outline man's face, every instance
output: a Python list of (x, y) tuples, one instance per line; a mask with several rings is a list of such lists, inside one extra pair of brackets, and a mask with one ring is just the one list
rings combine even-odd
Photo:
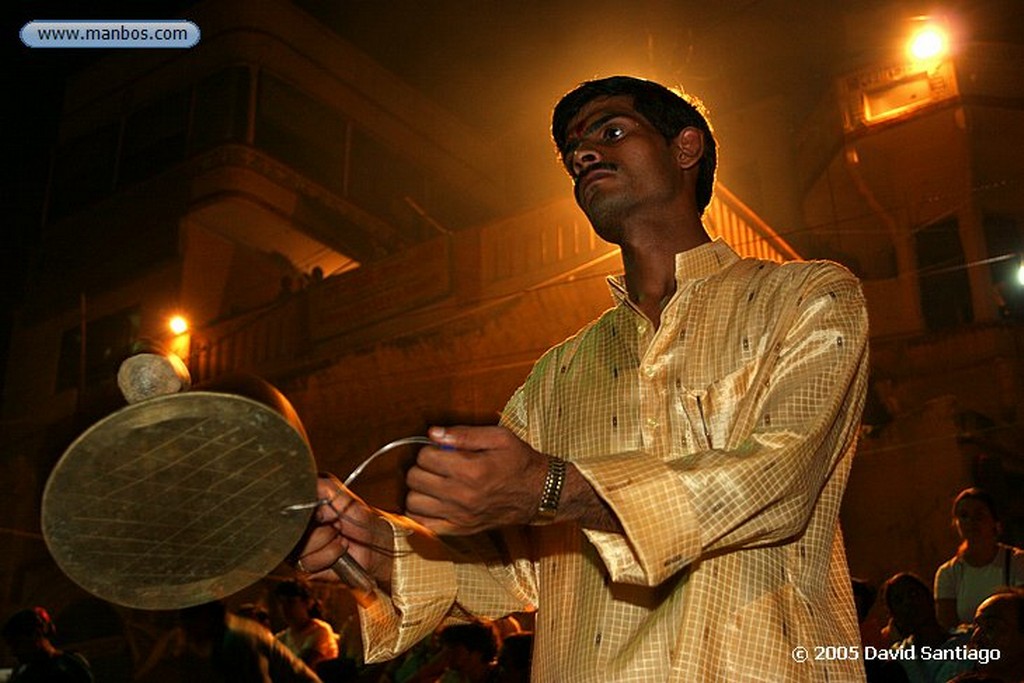
[(309, 599), (299, 596), (280, 596), (280, 603), (282, 615), (285, 621), (290, 625), (302, 626), (309, 620)]
[(978, 649), (999, 649), (1001, 654), (1000, 660), (1006, 665), (1011, 658), (1024, 659), (1024, 633), (1021, 629), (1022, 625), (1018, 623), (1018, 611), (1013, 596), (997, 594), (985, 600), (976, 611), (974, 631), (971, 638), (971, 644)]
[(655, 207), (660, 203), (667, 204), (677, 199), (683, 191), (682, 173), (673, 143), (668, 141), (641, 115), (634, 110), (632, 96), (600, 97), (587, 103), (567, 125), (567, 139), (563, 162), (573, 178), (576, 202), (588, 217), (601, 237), (616, 244), (617, 228), (632, 210), (642, 206)]
[(888, 607), (893, 620), (902, 633), (914, 633), (924, 624), (925, 624), (933, 613), (934, 608), (929, 593), (915, 582), (903, 581), (893, 585), (887, 597)]

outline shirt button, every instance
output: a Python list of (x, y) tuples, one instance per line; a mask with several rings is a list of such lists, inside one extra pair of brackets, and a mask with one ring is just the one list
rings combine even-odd
[(658, 426), (658, 420), (652, 417), (653, 418), (647, 418), (646, 423), (649, 426), (653, 428)]
[(647, 378), (652, 378), (656, 375), (657, 371), (654, 366), (646, 366), (643, 371)]
[(638, 323), (636, 327), (636, 330), (638, 334), (642, 334), (645, 332), (646, 328), (646, 324), (644, 323)]

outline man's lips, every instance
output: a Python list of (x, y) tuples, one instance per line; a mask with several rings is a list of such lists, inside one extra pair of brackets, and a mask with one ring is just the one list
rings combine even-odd
[(576, 191), (577, 195), (583, 192), (589, 185), (598, 180), (613, 175), (616, 169), (613, 164), (607, 164), (599, 163), (588, 167), (576, 178)]

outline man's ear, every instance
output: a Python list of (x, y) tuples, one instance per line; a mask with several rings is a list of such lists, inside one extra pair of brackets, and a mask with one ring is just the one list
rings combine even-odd
[(682, 129), (673, 140), (672, 145), (677, 157), (677, 162), (680, 168), (687, 169), (694, 167), (703, 158), (704, 148), (704, 137), (702, 132), (697, 128), (690, 126)]

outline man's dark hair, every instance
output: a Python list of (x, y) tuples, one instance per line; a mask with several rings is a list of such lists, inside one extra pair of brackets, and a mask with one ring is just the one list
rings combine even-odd
[(703, 105), (695, 98), (681, 95), (659, 84), (646, 80), (623, 75), (583, 82), (563, 97), (554, 108), (552, 119), (552, 135), (560, 156), (565, 156), (569, 123), (587, 103), (600, 97), (632, 96), (634, 110), (644, 117), (667, 141), (672, 141), (685, 127), (695, 127), (704, 134), (704, 153), (699, 165), (696, 193), (698, 209), (702, 214), (712, 197), (717, 163), (717, 144)]
[(2, 628), (3, 639), (10, 643), (19, 638), (52, 637), (55, 632), (52, 620), (46, 610), (41, 607), (33, 607), (18, 611), (9, 618)]
[(312, 598), (313, 594), (308, 584), (304, 581), (300, 579), (288, 579), (279, 583), (274, 589), (274, 594), (279, 597), (296, 597), (305, 599)]
[(930, 604), (934, 604), (934, 600), (931, 589), (921, 578), (914, 574), (909, 572), (901, 572), (889, 578), (883, 586), (883, 595), (886, 606), (891, 612), (892, 608), (892, 594), (899, 588), (908, 587), (912, 587), (925, 596)]

